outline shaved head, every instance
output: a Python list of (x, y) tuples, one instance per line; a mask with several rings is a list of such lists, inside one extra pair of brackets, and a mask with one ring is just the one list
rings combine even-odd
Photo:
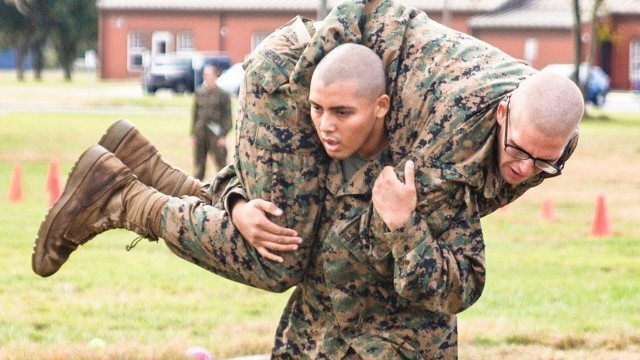
[(356, 94), (362, 97), (373, 100), (384, 94), (385, 94), (386, 78), (383, 64), (381, 60), (375, 52), (367, 47), (359, 44), (347, 43), (337, 47), (326, 55), (317, 66), (313, 74), (312, 81), (321, 81), (326, 87), (337, 82), (355, 82), (358, 86)]
[(512, 109), (519, 114), (513, 116), (514, 122), (518, 119), (526, 119), (540, 132), (551, 137), (566, 137), (574, 132), (583, 115), (584, 109), (584, 99), (578, 87), (569, 79), (563, 76), (546, 72), (540, 72), (523, 81), (513, 94), (511, 99)]

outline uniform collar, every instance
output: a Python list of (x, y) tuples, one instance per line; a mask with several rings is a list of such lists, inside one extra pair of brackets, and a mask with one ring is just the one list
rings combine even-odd
[(375, 181), (378, 176), (384, 167), (392, 164), (391, 159), (391, 152), (388, 147), (376, 158), (369, 161), (361, 168), (347, 181), (344, 176), (341, 161), (333, 158), (329, 166), (326, 189), (335, 197), (346, 195), (362, 195), (371, 193)]

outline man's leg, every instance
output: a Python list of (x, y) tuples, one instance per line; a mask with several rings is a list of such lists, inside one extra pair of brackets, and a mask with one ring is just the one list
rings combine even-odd
[(70, 174), (63, 193), (58, 201), (50, 210), (39, 229), (32, 257), (32, 265), (34, 272), (44, 277), (54, 274), (66, 261), (72, 252), (79, 246), (89, 241), (97, 235), (109, 229), (125, 228), (149, 239), (157, 240), (161, 233), (161, 212), (170, 197), (155, 190), (139, 182), (134, 174), (122, 162), (100, 145), (95, 145), (82, 154)]
[(210, 152), (212, 155), (214, 164), (216, 167), (217, 171), (219, 171), (226, 166), (227, 162), (227, 150), (226, 146), (220, 146), (218, 143), (220, 137), (213, 135), (209, 135), (209, 142)]
[(204, 179), (206, 167), (207, 155), (208, 151), (206, 138), (204, 134), (201, 134), (195, 137), (194, 148), (194, 177), (200, 180)]
[[(62, 196), (49, 212), (40, 227), (32, 256), (32, 269), (44, 278), (57, 272), (77, 247), (91, 240), (97, 235), (110, 229), (123, 228), (133, 231), (143, 237), (152, 240), (162, 237), (170, 249), (179, 256), (210, 271), (235, 281), (271, 291), (283, 291), (296, 284), (303, 275), (298, 267), (289, 267), (263, 259), (251, 246), (244, 241), (231, 222), (227, 213), (218, 200), (216, 208), (195, 197), (170, 197), (138, 181), (135, 175), (114, 155), (99, 145), (95, 145), (82, 154), (70, 174)], [(228, 177), (218, 176), (213, 184), (218, 188), (226, 186), (233, 177), (233, 172), (227, 171)]]
[(206, 200), (210, 198), (207, 191), (203, 191), (204, 182), (190, 176), (180, 169), (173, 166), (163, 158), (157, 148), (129, 121), (121, 119), (110, 126), (100, 140), (98, 144), (110, 151), (128, 167), (132, 170), (141, 182), (156, 189), (162, 193), (172, 196), (197, 196)]

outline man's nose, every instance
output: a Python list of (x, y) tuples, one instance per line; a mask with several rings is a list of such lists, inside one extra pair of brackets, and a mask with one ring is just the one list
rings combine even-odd
[(320, 130), (323, 132), (334, 132), (335, 130), (335, 123), (331, 115), (324, 113), (320, 120)]
[(533, 175), (537, 169), (534, 164), (534, 160), (530, 158), (528, 159), (519, 161), (519, 170), (521, 175), (527, 177), (529, 177)]

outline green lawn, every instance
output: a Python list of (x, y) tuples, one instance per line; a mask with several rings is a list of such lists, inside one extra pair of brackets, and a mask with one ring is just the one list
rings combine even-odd
[[(122, 116), (132, 120), (173, 163), (191, 172), (188, 96), (166, 96), (177, 103), (166, 111), (145, 103), (145, 96), (116, 112), (91, 111), (51, 112), (0, 112), (0, 245), (0, 358), (23, 359), (137, 358), (170, 359), (182, 356), (187, 346), (204, 345), (218, 358), (269, 352), (275, 327), (288, 295), (267, 293), (229, 282), (175, 257), (162, 243), (144, 242), (128, 253), (124, 248), (137, 236), (125, 231), (110, 231), (79, 249), (56, 275), (45, 279), (35, 276), (30, 267), (32, 246), (38, 228), (47, 209), (45, 179), (51, 160), (58, 160), (65, 176), (82, 150), (97, 142), (108, 125)], [(564, 175), (532, 190), (515, 203), (483, 219), (487, 249), (488, 282), (479, 302), (459, 316), (461, 359), (576, 359), (580, 358), (633, 359), (640, 354), (640, 148), (640, 121), (637, 114), (607, 114), (610, 119), (585, 121), (581, 127), (581, 142)], [(589, 236), (597, 195), (605, 195), (614, 234), (606, 239)], [(16, 205), (7, 201), (9, 183), (15, 164), (23, 170), (24, 200)], [(553, 201), (557, 214), (555, 222), (540, 219), (541, 202), (547, 198)]]

